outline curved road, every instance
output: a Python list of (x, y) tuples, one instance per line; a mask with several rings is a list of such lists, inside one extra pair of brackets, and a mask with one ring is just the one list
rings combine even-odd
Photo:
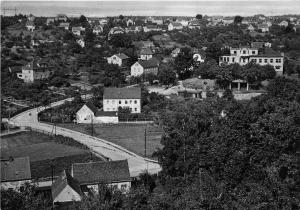
[[(56, 126), (56, 134), (61, 135), (72, 138), (77, 141), (89, 147), (92, 151), (101, 156), (104, 156), (112, 160), (121, 160), (128, 159), (129, 169), (131, 177), (136, 177), (141, 173), (147, 171), (151, 174), (158, 173), (161, 169), (160, 165), (155, 161), (145, 158), (134, 153), (120, 146), (99, 138), (68, 129)], [(52, 132), (53, 126), (44, 123), (38, 122), (38, 113), (44, 110), (44, 107), (39, 107), (21, 113), (11, 118), (9, 123), (18, 126), (25, 126), (49, 132)], [(62, 104), (66, 101), (71, 101), (72, 97), (67, 99), (52, 103), (51, 106), (52, 107), (58, 106)]]

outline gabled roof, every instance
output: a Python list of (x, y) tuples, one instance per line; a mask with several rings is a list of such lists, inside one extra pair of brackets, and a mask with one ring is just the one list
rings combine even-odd
[(35, 26), (34, 22), (32, 21), (28, 21), (27, 23), (26, 21), (26, 26)]
[(69, 27), (70, 23), (64, 22), (62, 22), (62, 24), (61, 22), (59, 26), (62, 27)]
[(143, 55), (153, 55), (154, 54), (150, 48), (145, 48), (141, 49), (141, 50), (140, 54)]
[(20, 157), (18, 158), (12, 158), (8, 160), (1, 160), (1, 182), (16, 181), (26, 180), (30, 180), (31, 178), (31, 174), (29, 157)]
[(171, 24), (175, 27), (182, 27), (182, 24), (178, 22), (173, 22), (169, 23)]
[(129, 58), (126, 54), (122, 53), (118, 53), (120, 54), (116, 54), (116, 56), (123, 60), (124, 59), (128, 59)]
[(52, 194), (52, 198), (55, 199), (62, 191), (66, 186), (69, 186), (76, 192), (80, 195), (84, 195), (83, 194), (80, 187), (79, 182), (72, 177), (69, 173), (64, 170), (56, 181), (52, 184), (51, 188)]
[(113, 183), (127, 181), (131, 181), (130, 176), (128, 164), (128, 160), (120, 160), (118, 161), (99, 162), (83, 163), (76, 163), (72, 165), (72, 174), (75, 179), (80, 183), (80, 185), (90, 184), (105, 183)]
[(94, 105), (93, 103), (89, 102), (88, 101), (85, 105), (95, 114), (98, 110)]
[(104, 91), (103, 95), (103, 99), (141, 99), (141, 88), (137, 87), (134, 87), (130, 88), (105, 88)]
[(148, 60), (141, 60), (137, 61), (144, 69), (157, 67), (159, 66), (159, 62), (156, 58), (152, 58)]
[(108, 116), (113, 117), (113, 116), (117, 117), (118, 116), (118, 112), (110, 111), (104, 111), (106, 112), (102, 111), (97, 111), (95, 114), (95, 116), (99, 117), (100, 116)]

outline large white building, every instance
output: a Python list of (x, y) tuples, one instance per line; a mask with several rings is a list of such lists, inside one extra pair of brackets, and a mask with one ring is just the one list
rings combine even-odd
[(251, 62), (258, 63), (256, 64), (263, 65), (269, 65), (273, 66), (275, 70), (277, 75), (282, 75), (283, 73), (283, 62), (284, 56), (269, 49), (265, 49), (265, 53), (261, 54), (258, 53), (258, 48), (251, 48), (246, 46), (244, 47), (234, 48), (230, 48), (230, 55), (225, 55), (220, 57), (219, 60), (219, 64), (232, 64), (237, 63), (241, 65), (245, 65)]
[(118, 111), (119, 107), (124, 108), (129, 108), (132, 114), (133, 113), (141, 113), (141, 88), (133, 87), (135, 88), (106, 88), (104, 89), (103, 100), (103, 111), (105, 112)]

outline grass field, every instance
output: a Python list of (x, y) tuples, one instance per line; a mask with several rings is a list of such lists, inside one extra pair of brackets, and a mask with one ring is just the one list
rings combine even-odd
[(47, 177), (51, 176), (51, 162), (53, 162), (54, 175), (57, 175), (64, 169), (70, 170), (72, 163), (84, 162), (88, 162), (92, 159), (94, 161), (99, 161), (103, 160), (90, 154), (90, 151), (76, 142), (72, 143), (70, 139), (64, 139), (66, 140), (65, 144), (63, 141), (63, 137), (60, 137), (62, 141), (60, 144), (57, 137), (30, 131), (31, 132), (22, 132), (15, 134), (5, 136), (1, 137), (1, 159), (6, 159), (10, 157), (23, 157), (27, 156), (30, 158), (31, 172), (33, 178)]
[[(118, 124), (116, 125), (94, 125), (94, 136), (96, 136), (103, 139), (119, 145), (131, 151), (144, 156), (145, 136), (145, 125), (127, 124)], [(160, 142), (162, 131), (158, 126), (147, 125), (146, 132), (146, 137), (147, 157), (151, 157), (153, 153), (157, 148), (161, 148), (162, 146)], [(67, 128), (91, 135), (91, 125), (75, 124), (59, 124), (58, 126)]]

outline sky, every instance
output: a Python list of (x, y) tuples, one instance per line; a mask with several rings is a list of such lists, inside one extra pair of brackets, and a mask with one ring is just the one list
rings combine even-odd
[[(15, 1), (1, 0), (1, 14), (3, 14), (3, 8), (17, 8), (17, 13), (28, 14), (32, 14), (36, 16), (55, 16), (61, 13), (66, 14), (69, 16), (77, 16), (84, 15), (90, 17), (97, 16), (102, 17), (106, 16), (129, 15), (152, 16), (195, 16), (196, 14), (209, 15), (213, 15), (236, 16), (234, 15), (250, 16), (256, 14), (272, 15), (295, 14), (300, 14), (300, 0), (280, 0), (282, 1), (266, 0), (263, 1), (259, 0), (214, 0), (210, 1), (206, 0), (190, 1), (179, 1), (173, 0), (155, 1), (127, 1), (123, 0), (99, 1), (85, 1), (81, 0), (63, 1), (48, 1), (44, 0), (36, 1)], [(12, 14), (13, 12), (6, 11), (6, 14)]]

